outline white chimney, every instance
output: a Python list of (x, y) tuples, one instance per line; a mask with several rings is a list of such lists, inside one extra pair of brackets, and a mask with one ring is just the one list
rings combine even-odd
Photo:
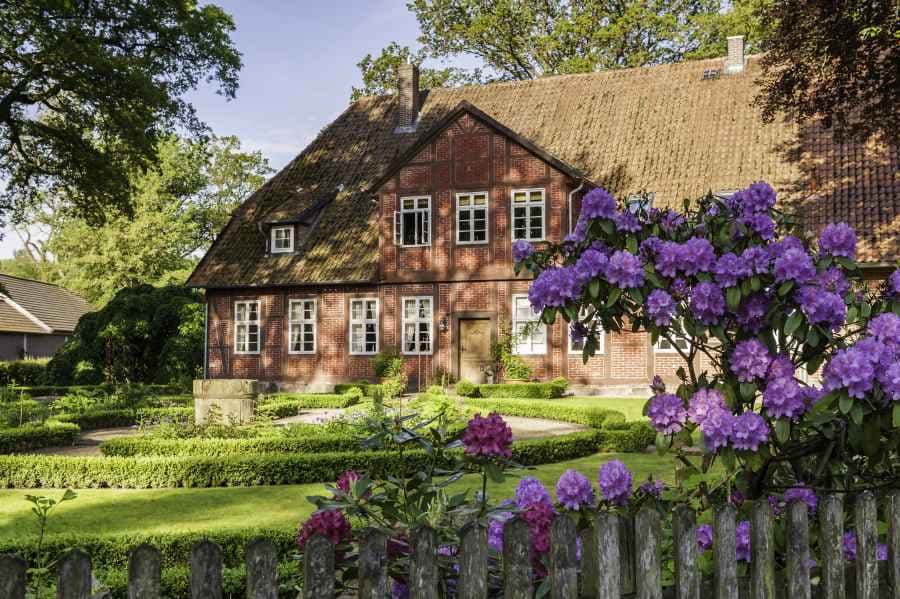
[(727, 54), (725, 61), (724, 69), (726, 74), (734, 74), (743, 72), (745, 67), (744, 36), (729, 36), (727, 39)]
[(417, 65), (403, 62), (398, 69), (398, 85), (399, 109), (398, 132), (406, 132), (415, 130), (420, 107), (419, 70)]

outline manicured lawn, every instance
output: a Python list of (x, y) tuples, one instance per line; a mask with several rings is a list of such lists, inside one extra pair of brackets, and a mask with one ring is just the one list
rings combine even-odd
[[(125, 490), (105, 489), (79, 489), (77, 500), (61, 505), (51, 518), (49, 534), (130, 535), (268, 528), (294, 529), (299, 521), (306, 518), (312, 510), (312, 505), (304, 499), (309, 495), (320, 494), (324, 488), (319, 484), (238, 488)], [(502, 484), (489, 486), (490, 496), (498, 500), (512, 495), (519, 478), (526, 475), (536, 476), (552, 490), (559, 475), (567, 468), (578, 469), (595, 481), (600, 464), (611, 459), (619, 459), (630, 467), (638, 484), (650, 474), (670, 482), (673, 477), (672, 459), (651, 454), (597, 454), (565, 463), (546, 465), (513, 474)], [(62, 496), (62, 491), (49, 489), (0, 490), (0, 539), (20, 538), (37, 533), (25, 495)], [(475, 488), (480, 484), (477, 477), (471, 475), (457, 485)]]
[(623, 413), (628, 421), (643, 420), (647, 418), (642, 414), (643, 407), (647, 400), (642, 398), (589, 397), (565, 397), (557, 401), (564, 402), (568, 405), (579, 407), (595, 407), (614, 410)]

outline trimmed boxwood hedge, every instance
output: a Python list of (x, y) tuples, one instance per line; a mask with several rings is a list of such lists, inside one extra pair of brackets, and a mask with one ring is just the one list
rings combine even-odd
[(214, 438), (166, 439), (148, 437), (137, 437), (113, 439), (102, 444), (101, 451), (105, 456), (118, 457), (161, 456), (202, 456), (206, 457), (240, 455), (355, 451), (359, 449), (362, 438), (349, 435), (320, 434), (292, 437), (229, 438), (218, 439)]
[(380, 392), (382, 386), (380, 384), (363, 381), (357, 381), (359, 382), (345, 383), (339, 383), (334, 386), (334, 394), (343, 394), (351, 389), (356, 388), (360, 389), (365, 397), (374, 397), (376, 393)]
[(560, 398), (565, 393), (567, 386), (566, 381), (554, 381), (550, 382), (526, 383), (482, 384), (474, 386), (476, 396), (484, 398), (534, 399), (549, 399)]
[(68, 423), (51, 423), (41, 425), (26, 426), (15, 428), (0, 428), (0, 454), (19, 453), (47, 447), (53, 447), (71, 445), (76, 441), (80, 433), (80, 429), (76, 424)]
[(628, 422), (626, 428), (603, 428), (602, 432), (601, 449), (605, 451), (620, 452), (642, 452), (655, 443), (656, 432), (647, 421)]
[[(98, 392), (104, 394), (110, 394), (116, 391), (116, 386), (111, 384), (101, 384), (99, 385), (71, 385), (67, 386), (47, 385), (17, 386), (14, 389), (27, 393), (33, 397), (44, 396), (61, 396), (73, 392), (80, 391), (88, 393)], [(184, 393), (184, 389), (177, 385), (148, 384), (141, 386), (147, 393), (161, 395), (180, 395)]]
[(169, 408), (140, 408), (136, 410), (123, 409), (97, 410), (87, 412), (80, 414), (61, 414), (54, 417), (55, 421), (73, 423), (78, 425), (83, 431), (105, 428), (111, 428), (133, 426), (143, 424), (158, 424), (162, 422), (191, 423), (194, 416), (194, 407), (171, 407)]
[[(161, 592), (163, 597), (191, 597), (190, 576), (190, 568), (184, 564), (178, 567), (162, 569), (161, 574)], [(128, 599), (128, 569), (116, 569), (114, 570), (100, 570), (95, 572), (96, 577), (109, 592), (112, 599)], [(246, 583), (246, 571), (244, 566), (238, 566), (233, 568), (226, 567), (222, 568), (222, 589), (223, 597), (234, 598), (245, 597), (247, 592)], [(298, 571), (298, 564), (294, 561), (287, 561), (278, 564), (279, 581), (290, 580)], [(281, 599), (293, 599), (297, 598), (297, 591), (283, 585), (279, 587), (277, 596)]]
[(601, 428), (608, 419), (624, 421), (625, 417), (622, 413), (610, 409), (578, 406), (567, 406), (564, 401), (548, 401), (534, 400), (525, 402), (514, 399), (484, 399), (472, 398), (465, 400), (464, 405), (471, 411), (478, 411), (486, 413), (495, 411), (502, 415), (535, 418), (542, 418), (585, 425), (594, 428)]
[(257, 413), (266, 413), (276, 418), (280, 418), (297, 415), (303, 409), (331, 408), (338, 409), (346, 408), (358, 403), (359, 399), (357, 396), (340, 394), (278, 394), (266, 396), (257, 406)]

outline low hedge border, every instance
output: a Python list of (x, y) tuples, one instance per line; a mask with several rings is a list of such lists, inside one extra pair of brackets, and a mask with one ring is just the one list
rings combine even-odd
[[(374, 477), (384, 477), (389, 474), (404, 475), (431, 466), (431, 458), (422, 450), (412, 450), (405, 453), (403, 461), (398, 463), (396, 453), (391, 451), (325, 452), (306, 454), (236, 455), (209, 457), (114, 457), (0, 456), (0, 488), (146, 488), (246, 486), (300, 484), (335, 480), (347, 469), (366, 471)], [(514, 442), (512, 446), (512, 460), (525, 465), (536, 465), (583, 457), (597, 451), (603, 437), (600, 431), (585, 431), (562, 436)]]
[[(73, 392), (80, 391), (88, 393), (99, 392), (106, 394), (110, 394), (116, 392), (116, 386), (112, 384), (101, 384), (99, 385), (32, 385), (14, 386), (15, 390), (27, 393), (33, 397), (42, 396), (61, 396)], [(147, 384), (140, 387), (150, 394), (161, 395), (181, 395), (185, 393), (184, 389), (177, 385)]]
[(616, 452), (637, 453), (645, 451), (648, 447), (655, 444), (656, 432), (649, 423), (642, 421), (627, 422), (627, 428), (603, 428), (600, 447), (603, 451)]
[(365, 397), (374, 397), (381, 389), (382, 385), (380, 384), (363, 381), (357, 381), (359, 382), (345, 383), (339, 383), (334, 385), (334, 394), (344, 394), (351, 389), (356, 388), (360, 389)]
[[(183, 565), (178, 567), (164, 569), (161, 571), (160, 588), (163, 597), (191, 597), (190, 568)], [(96, 576), (99, 581), (108, 591), (111, 599), (128, 599), (128, 573), (127, 569), (102, 570), (96, 571)], [(226, 567), (222, 568), (222, 596), (230, 598), (245, 597), (247, 593), (245, 565), (232, 568)], [(298, 571), (298, 563), (294, 561), (279, 562), (277, 569), (280, 581), (290, 580)], [(278, 599), (294, 599), (298, 596), (296, 591), (282, 584), (277, 591)]]
[(140, 408), (136, 410), (122, 409), (100, 410), (91, 411), (80, 414), (61, 414), (54, 417), (56, 421), (76, 424), (84, 431), (105, 428), (114, 428), (140, 425), (157, 424), (164, 422), (171, 422), (187, 424), (193, 420), (194, 414), (194, 407), (172, 407), (168, 408)]
[(464, 400), (464, 406), (471, 412), (479, 411), (483, 413), (496, 412), (502, 415), (532, 418), (539, 418), (580, 424), (594, 428), (602, 428), (606, 422), (624, 422), (626, 417), (622, 413), (604, 408), (596, 408), (577, 406), (566, 406), (564, 401), (547, 401), (535, 400), (524, 402), (514, 399), (485, 399), (472, 398)]
[(71, 423), (50, 423), (42, 425), (25, 426), (16, 428), (0, 429), (0, 454), (20, 453), (42, 448), (72, 445), (78, 439), (80, 432), (78, 425)]
[(202, 457), (212, 457), (242, 455), (332, 452), (347, 452), (359, 450), (362, 438), (348, 435), (326, 434), (297, 437), (265, 437), (244, 439), (240, 438), (215, 439), (211, 438), (163, 439), (148, 437), (138, 437), (114, 439), (101, 444), (102, 455), (112, 457), (145, 457), (154, 456), (185, 457), (193, 456)]
[(553, 399), (562, 397), (566, 390), (568, 384), (563, 381), (554, 381), (550, 382), (524, 383), (486, 384), (475, 385), (475, 397), (486, 398), (529, 399)]
[(326, 408), (341, 409), (349, 407), (358, 403), (360, 398), (352, 395), (332, 394), (276, 394), (267, 396), (261, 400), (257, 407), (257, 412), (270, 414), (278, 418), (296, 415), (303, 409), (317, 409)]

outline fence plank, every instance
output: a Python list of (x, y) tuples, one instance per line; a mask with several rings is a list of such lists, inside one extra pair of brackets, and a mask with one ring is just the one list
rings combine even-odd
[(673, 519), (673, 532), (675, 547), (675, 585), (676, 599), (700, 599), (700, 573), (698, 567), (698, 549), (696, 537), (696, 512), (687, 506), (680, 506), (675, 509)]
[(631, 514), (620, 514), (619, 519), (620, 580), (620, 592), (623, 594), (630, 594), (635, 592), (635, 545), (634, 516)]
[(792, 599), (811, 599), (811, 592), (809, 566), (810, 553), (809, 542), (808, 508), (804, 502), (796, 500), (791, 502), (788, 508), (787, 545), (786, 550), (787, 572), (787, 588), (788, 596)]
[(333, 599), (335, 590), (335, 553), (333, 544), (328, 538), (320, 534), (316, 534), (307, 540), (304, 550), (304, 580), (303, 595), (304, 599)]
[(894, 491), (888, 495), (887, 499), (886, 514), (888, 525), (888, 534), (887, 538), (888, 550), (888, 562), (887, 566), (888, 570), (889, 591), (886, 595), (892, 599), (900, 599), (900, 491)]
[(597, 531), (596, 537), (598, 541), (598, 568), (599, 576), (597, 594), (598, 599), (620, 599), (620, 570), (621, 564), (619, 531), (620, 533), (620, 522), (617, 514), (603, 512), (597, 515), (595, 527)]
[(765, 497), (754, 502), (751, 518), (751, 534), (750, 595), (751, 599), (775, 599), (774, 528), (771, 506)]
[(488, 557), (487, 530), (485, 526), (476, 522), (472, 522), (466, 525), (461, 532), (459, 594), (459, 599), (485, 599), (488, 595), (488, 572), (487, 565)]
[(411, 562), (409, 586), (411, 599), (437, 599), (439, 592), (439, 581), (437, 559), (437, 534), (432, 528), (422, 526), (413, 531), (411, 545)]
[(192, 548), (191, 555), (191, 572), (190, 576), (191, 586), (191, 599), (222, 599), (223, 595), (222, 584), (222, 564), (223, 556), (221, 548), (216, 544), (207, 540), (196, 543)]
[(16, 555), (0, 555), (0, 599), (24, 599), (26, 594), (26, 579), (27, 563)]
[(278, 549), (272, 541), (261, 537), (257, 537), (249, 542), (245, 549), (245, 561), (247, 580), (247, 599), (278, 599)]
[(599, 539), (597, 533), (596, 523), (591, 523), (590, 526), (581, 532), (582, 548), (581, 573), (580, 581), (581, 587), (580, 592), (580, 596), (586, 599), (596, 599), (597, 597), (599, 582), (599, 562), (598, 564)]
[(643, 507), (636, 516), (635, 522), (636, 555), (635, 570), (641, 573), (636, 578), (637, 599), (662, 599), (662, 588), (660, 546), (662, 537), (660, 514), (655, 508)]
[(876, 557), (877, 531), (876, 527), (877, 513), (877, 505), (874, 497), (870, 492), (866, 491), (857, 498), (855, 509), (856, 532), (857, 542), (856, 581), (856, 599), (878, 599), (878, 569)]
[(389, 596), (388, 575), (387, 535), (375, 529), (369, 529), (363, 536), (360, 543), (359, 588), (359, 599), (380, 599)]
[(60, 561), (57, 574), (57, 599), (90, 599), (92, 592), (92, 574), (91, 559), (89, 555), (81, 550), (75, 549), (65, 554)]
[(504, 526), (503, 553), (503, 565), (504, 595), (505, 599), (527, 599), (533, 596), (532, 584), (531, 545), (528, 523), (518, 517), (514, 517), (506, 522)]
[(845, 597), (845, 562), (843, 554), (842, 543), (844, 531), (844, 510), (842, 496), (833, 494), (823, 498), (819, 505), (820, 540), (819, 545), (821, 568), (821, 588), (823, 597)]
[(128, 599), (159, 599), (161, 595), (161, 564), (162, 560), (160, 552), (150, 544), (142, 544), (129, 552), (128, 569)]
[(550, 563), (551, 597), (555, 599), (576, 599), (578, 591), (578, 577), (577, 546), (575, 540), (577, 536), (576, 525), (568, 515), (560, 515), (555, 518), (551, 527)]
[(735, 537), (736, 527), (734, 506), (727, 505), (716, 510), (714, 525), (714, 578), (715, 598), (720, 599), (739, 599), (736, 564), (736, 542)]

